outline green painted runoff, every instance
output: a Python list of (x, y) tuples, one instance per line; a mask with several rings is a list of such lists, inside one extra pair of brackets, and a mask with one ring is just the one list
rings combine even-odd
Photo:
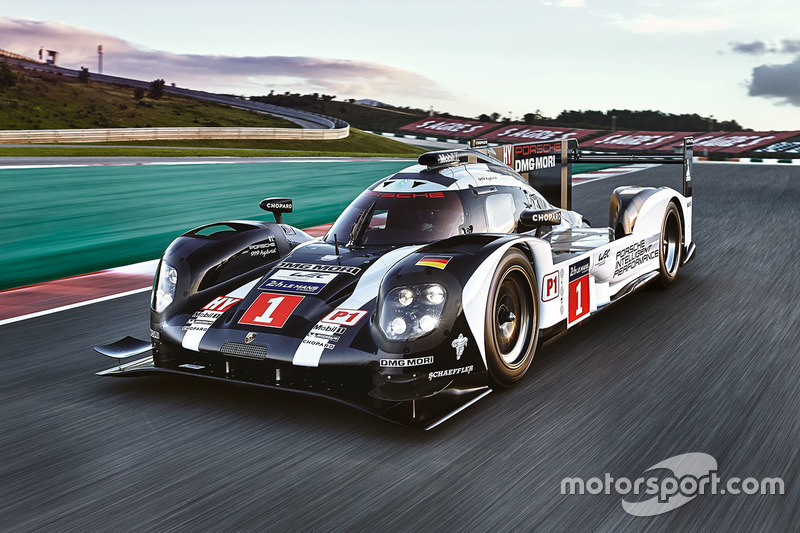
[(221, 220), (253, 219), (272, 220), (272, 216), (257, 206), (266, 197), (288, 197), (294, 200), (295, 213), (285, 215), (286, 222), (299, 227), (309, 227), (333, 221), (345, 206), (365, 188), (379, 179), (409, 165), (412, 161), (350, 161), (151, 165), (142, 165), (0, 169), (0, 230), (3, 236), (0, 246), (0, 290), (157, 258), (174, 238), (193, 227)]

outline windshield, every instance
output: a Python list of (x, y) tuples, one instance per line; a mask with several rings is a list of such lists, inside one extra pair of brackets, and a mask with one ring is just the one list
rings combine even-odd
[[(334, 243), (334, 234), (340, 244), (347, 243), (351, 236), (358, 234), (355, 245), (389, 245), (426, 243), (457, 235), (465, 220), (464, 209), (456, 191), (410, 193), (378, 192), (366, 191), (359, 196), (339, 217), (326, 236), (326, 242)], [(352, 231), (358, 222), (357, 231)]]

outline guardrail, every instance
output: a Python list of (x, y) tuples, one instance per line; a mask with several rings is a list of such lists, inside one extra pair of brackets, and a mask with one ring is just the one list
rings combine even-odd
[(319, 140), (332, 140), (346, 138), (349, 134), (349, 125), (343, 128), (331, 129), (267, 128), (204, 127), (170, 128), (128, 128), (53, 130), (12, 130), (0, 131), (0, 143), (75, 143), (164, 140), (206, 139)]

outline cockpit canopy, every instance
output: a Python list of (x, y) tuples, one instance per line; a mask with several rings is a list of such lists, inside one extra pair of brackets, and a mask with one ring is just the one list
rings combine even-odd
[(365, 191), (348, 206), (333, 225), (326, 238), (326, 242), (333, 243), (335, 234), (338, 242), (344, 244), (355, 239), (357, 245), (394, 245), (428, 243), (459, 234), (466, 221), (466, 213), (458, 191), (422, 192), (418, 193), (404, 192), (385, 192)]

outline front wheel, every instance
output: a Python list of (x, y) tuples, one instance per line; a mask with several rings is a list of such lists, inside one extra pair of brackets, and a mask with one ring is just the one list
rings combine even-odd
[(669, 287), (675, 280), (680, 266), (682, 245), (682, 225), (678, 209), (674, 202), (670, 202), (665, 213), (662, 223), (660, 243), (659, 258), (660, 265), (659, 272), (659, 277), (660, 283), (663, 288)]
[(485, 322), (485, 338), (487, 365), (492, 385), (504, 388), (511, 387), (524, 376), (531, 363), (538, 340), (539, 327), (538, 320), (538, 305), (536, 283), (531, 263), (523, 253), (516, 249), (510, 249), (501, 260), (491, 282)]

